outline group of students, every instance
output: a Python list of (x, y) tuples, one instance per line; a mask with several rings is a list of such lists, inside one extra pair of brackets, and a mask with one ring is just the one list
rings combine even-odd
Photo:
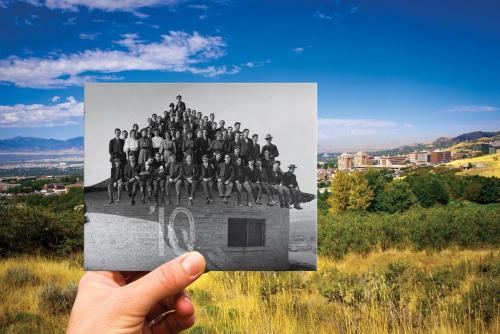
[(202, 186), (207, 204), (212, 204), (215, 184), (217, 186), (218, 194), (222, 201), (226, 203), (235, 189), (238, 205), (242, 206), (242, 194), (246, 192), (246, 205), (263, 204), (261, 195), (266, 194), (268, 206), (278, 204), (283, 208), (301, 209), (302, 195), (294, 173), (296, 166), (290, 163), (287, 172), (282, 172), (280, 161), (276, 160), (279, 155), (278, 149), (272, 142), (273, 137), (268, 133), (265, 138), (266, 144), (260, 149), (258, 134), (253, 134), (250, 139), (248, 129), (240, 130), (241, 125), (240, 121), (226, 128), (223, 120), (216, 122), (214, 113), (204, 117), (201, 112), (187, 108), (179, 94), (176, 104), (172, 103), (162, 117), (154, 114), (147, 121), (147, 126), (139, 130), (138, 124), (133, 124), (130, 134), (125, 130), (115, 129), (115, 136), (109, 143), (111, 174), (108, 185), (109, 203), (114, 203), (114, 190), (117, 190), (117, 201), (121, 201), (121, 193), (125, 189), (130, 199), (130, 204), (134, 206), (136, 194), (140, 191), (142, 197), (140, 202), (145, 203), (146, 195), (150, 201), (154, 198), (157, 207), (172, 203), (170, 195), (175, 188), (176, 204), (180, 204), (181, 186), (184, 185), (188, 200), (188, 204), (192, 206), (198, 184)]

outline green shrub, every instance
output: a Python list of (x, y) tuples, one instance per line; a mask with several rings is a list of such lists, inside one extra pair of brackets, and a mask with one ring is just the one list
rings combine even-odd
[(25, 285), (34, 285), (39, 283), (39, 279), (32, 271), (25, 267), (14, 267), (6, 270), (5, 274), (4, 279), (8, 284), (14, 287), (17, 287)]
[(58, 314), (67, 313), (70, 311), (75, 299), (77, 291), (77, 284), (71, 284), (63, 289), (53, 283), (49, 283), (43, 287), (39, 297), (39, 308), (52, 314)]

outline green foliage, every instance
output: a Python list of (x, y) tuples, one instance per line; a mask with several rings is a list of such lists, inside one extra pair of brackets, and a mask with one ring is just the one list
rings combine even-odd
[(417, 200), (407, 182), (401, 181), (395, 181), (385, 184), (382, 190), (377, 197), (375, 209), (378, 211), (382, 211), (392, 213), (405, 211), (415, 204)]
[[(0, 256), (7, 256), (15, 254), (36, 252), (57, 255), (66, 255), (83, 248), (83, 212), (73, 210), (73, 204), (82, 201), (82, 197), (77, 195), (74, 199), (69, 196), (66, 203), (62, 202), (63, 198), (55, 197), (49, 199), (39, 196), (26, 196), (29, 198), (22, 198), (23, 202), (16, 203), (17, 199), (4, 205), (0, 205), (0, 247)], [(50, 202), (45, 206), (31, 204), (31, 201)]]
[(388, 171), (384, 169), (380, 170), (377, 170), (373, 168), (370, 168), (364, 172), (363, 176), (368, 183), (369, 187), (373, 190), (374, 198), (368, 209), (371, 211), (375, 211), (378, 204), (380, 200), (380, 196), (383, 194), (384, 188), (387, 183), (391, 182), (392, 178), (392, 174)]
[(70, 311), (75, 299), (77, 291), (77, 286), (74, 284), (70, 284), (63, 289), (52, 283), (49, 283), (43, 287), (39, 297), (39, 308), (47, 311), (52, 314), (58, 314), (67, 313)]
[(477, 248), (489, 245), (495, 246), (500, 244), (500, 204), (485, 206), (454, 208), (448, 207), (414, 208), (404, 212), (391, 214), (385, 213), (371, 213), (347, 212), (343, 214), (318, 215), (318, 245), (320, 254), (328, 255), (341, 260), (349, 252), (362, 254), (379, 249), (398, 248), (396, 249), (408, 248), (419, 250), (435, 251), (452, 246), (472, 248)]
[(409, 184), (412, 191), (416, 196), (420, 205), (424, 207), (429, 207), (439, 203), (442, 204), (447, 204), (449, 200), (448, 193), (444, 183), (438, 176), (431, 174), (424, 175), (412, 175), (407, 177), (406, 180)]

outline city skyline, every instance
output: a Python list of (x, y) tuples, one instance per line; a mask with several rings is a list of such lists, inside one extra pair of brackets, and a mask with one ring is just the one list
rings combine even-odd
[[(20, 136), (65, 139), (83, 135), (83, 82), (88, 81), (111, 82), (318, 82), (318, 151), (373, 151), (418, 142), (428, 142), (442, 136), (449, 137), (472, 131), (497, 131), (500, 127), (500, 88), (496, 79), (500, 74), (500, 4), (484, 1), (472, 4), (466, 1), (402, 3), (395, 1), (386, 1), (376, 4), (365, 1), (337, 1), (316, 3), (294, 2), (287, 6), (265, 2), (210, 1), (206, 2), (151, 0), (144, 6), (136, 2), (119, 2), (41, 1), (0, 1), (1, 36), (0, 67), (0, 139)], [(165, 106), (171, 101), (166, 97)]]

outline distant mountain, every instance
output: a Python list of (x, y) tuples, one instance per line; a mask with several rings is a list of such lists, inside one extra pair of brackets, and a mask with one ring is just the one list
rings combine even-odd
[(416, 143), (414, 144), (401, 146), (397, 148), (373, 152), (369, 152), (375, 156), (386, 155), (402, 155), (410, 153), (416, 151), (429, 150), (442, 149), (446, 149), (456, 145), (460, 143), (473, 143), (481, 139), (491, 139), (492, 141), (500, 137), (500, 131), (492, 132), (476, 131), (474, 132), (466, 133), (452, 138), (442, 137), (439, 138), (430, 143)]
[(0, 151), (7, 152), (22, 152), (45, 151), (74, 150), (83, 150), (83, 137), (77, 137), (66, 140), (47, 139), (31, 137), (22, 137), (18, 136), (13, 138), (0, 140)]

